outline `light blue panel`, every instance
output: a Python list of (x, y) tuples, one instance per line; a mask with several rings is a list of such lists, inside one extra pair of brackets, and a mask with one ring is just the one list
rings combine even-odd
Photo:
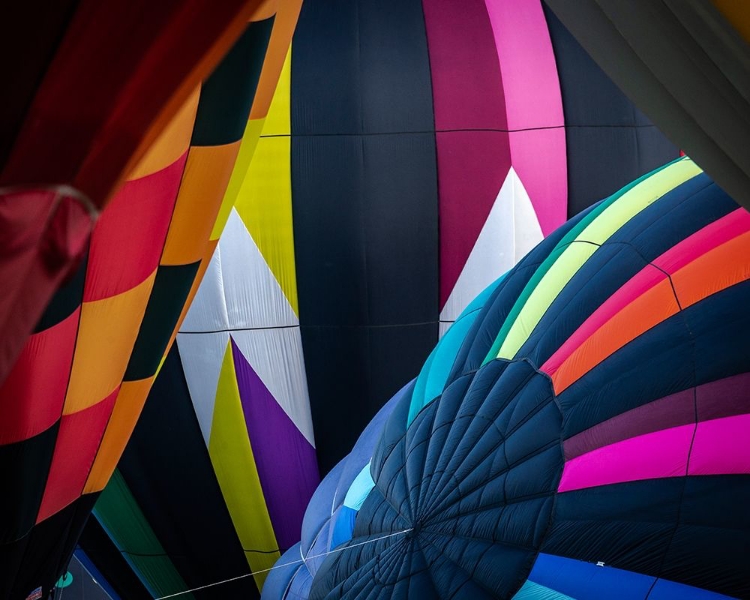
[(418, 413), (430, 402), (442, 393), (458, 353), (465, 339), (467, 334), (487, 300), (507, 275), (504, 274), (481, 293), (469, 304), (439, 342), (428, 358), (417, 379), (410, 406), (407, 424), (411, 423)]
[(344, 500), (344, 506), (354, 510), (358, 511), (375, 485), (370, 472), (370, 462), (368, 462), (352, 483), (348, 491)]
[(576, 600), (571, 597), (533, 582), (527, 580), (520, 590), (514, 595), (513, 600)]

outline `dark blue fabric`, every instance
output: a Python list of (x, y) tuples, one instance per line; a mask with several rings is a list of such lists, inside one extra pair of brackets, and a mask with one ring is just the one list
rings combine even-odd
[(439, 314), (438, 215), (437, 168), (429, 58), (421, 0), (336, 0), (304, 2), (293, 42), (291, 93), (291, 150), (294, 235), (301, 332), (320, 469), (325, 474), (347, 453), (366, 424), (401, 386), (415, 376), (437, 339)]
[(407, 429), (404, 417), (408, 412), (407, 397), (394, 409), (373, 457), (372, 473), (377, 485), (359, 511), (350, 547), (327, 558), (314, 581), (311, 598), (341, 598), (350, 593), (362, 598), (373, 585), (387, 591), (388, 598), (415, 597), (497, 598), (512, 595), (525, 581), (547, 528), (563, 463), (560, 441), (561, 417), (548, 380), (523, 361), (510, 363), (496, 360), (477, 372), (463, 376), (450, 385), (438, 400), (426, 406)]

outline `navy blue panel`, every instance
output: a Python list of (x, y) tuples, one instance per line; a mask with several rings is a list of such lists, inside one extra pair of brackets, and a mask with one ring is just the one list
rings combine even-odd
[[(170, 352), (150, 393), (142, 414), (118, 466), (132, 494), (170, 559), (189, 587), (197, 587), (249, 573), (248, 565), (225, 503), (192, 405), (176, 345)], [(260, 595), (251, 576), (222, 586), (222, 593), (231, 597), (256, 598)], [(194, 592), (196, 598), (215, 598), (215, 591)]]
[(600, 561), (617, 568), (657, 576), (675, 528), (675, 523), (679, 515), (679, 505), (684, 483), (683, 477), (634, 482), (562, 493), (557, 496), (553, 523), (541, 552), (559, 555), (595, 563)]
[(274, 21), (274, 16), (264, 20), (250, 23), (243, 34), (212, 74), (202, 86), (191, 143), (194, 146), (223, 145), (238, 141), (242, 138), (248, 119), (260, 76)]
[(0, 446), (0, 471), (3, 475), (3, 490), (0, 494), (0, 513), (2, 517), (0, 528), (0, 545), (13, 542), (27, 535), (34, 525), (42, 499), (59, 429), (59, 421), (51, 427), (34, 437), (18, 442)]
[(679, 523), (661, 572), (662, 577), (690, 585), (706, 588), (737, 598), (750, 598), (750, 579), (747, 568), (747, 558), (750, 554), (750, 514), (747, 509), (750, 504), (750, 476), (746, 475), (687, 477)]
[(566, 285), (519, 352), (520, 356), (527, 356), (538, 365), (542, 365), (591, 314), (624, 284), (646, 266), (681, 241), (707, 225), (739, 207), (705, 175), (699, 175), (666, 194), (662, 199), (639, 213), (610, 237), (605, 243), (581, 268)]
[(679, 391), (750, 370), (750, 358), (745, 343), (750, 337), (750, 315), (745, 308), (750, 288), (750, 280), (731, 287), (687, 308), (646, 332), (605, 360), (564, 391), (558, 398), (565, 412), (564, 438), (567, 438), (618, 414)]
[(366, 597), (370, 593), (389, 598), (509, 598), (521, 587), (531, 569), (548, 527), (563, 463), (560, 439), (561, 416), (548, 380), (525, 361), (509, 363), (495, 359), (479, 371), (456, 379), (439, 398), (422, 409), (407, 430), (409, 396), (401, 400), (388, 420), (371, 462), (375, 486), (357, 515), (353, 539), (346, 550), (329, 556), (313, 582), (312, 599)]
[(747, 309), (750, 296), (750, 281), (746, 281), (712, 295), (683, 311), (686, 324), (695, 337), (695, 377), (698, 385), (745, 372), (750, 371), (750, 352), (747, 347), (750, 336), (750, 313)]
[(566, 439), (600, 422), (647, 403), (696, 385), (694, 362), (693, 339), (682, 315), (678, 313), (640, 336), (609, 357), (561, 393), (558, 398), (565, 414), (564, 435)]
[(554, 523), (541, 551), (595, 563), (601, 561), (610, 566), (708, 589), (737, 598), (747, 598), (750, 594), (750, 580), (747, 576), (746, 557), (750, 549), (750, 517), (744, 507), (750, 502), (750, 476), (743, 475), (685, 477), (640, 481), (568, 492), (557, 496)]
[(93, 515), (88, 521), (79, 540), (79, 544), (98, 571), (102, 573), (104, 577), (121, 598), (129, 600), (151, 600), (152, 596), (143, 585), (123, 556)]
[(569, 215), (574, 215), (595, 202), (611, 194), (631, 181), (679, 156), (679, 151), (630, 101), (597, 65), (552, 12), (543, 3), (557, 64), (560, 81), (566, 127), (568, 170)]
[(337, 0), (331, 1), (312, 0), (303, 3), (293, 43), (292, 64), (292, 135), (319, 135), (400, 132), (430, 132), (434, 130), (431, 80), (423, 13), (420, 0)]

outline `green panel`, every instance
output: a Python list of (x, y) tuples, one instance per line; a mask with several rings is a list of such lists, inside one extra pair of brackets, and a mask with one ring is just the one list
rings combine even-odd
[[(120, 472), (116, 470), (107, 486), (102, 493), (94, 509), (94, 514), (119, 550), (152, 595), (158, 597), (177, 593), (187, 589), (187, 585), (175, 568), (137, 504)], [(194, 598), (192, 594), (181, 594), (180, 599)]]

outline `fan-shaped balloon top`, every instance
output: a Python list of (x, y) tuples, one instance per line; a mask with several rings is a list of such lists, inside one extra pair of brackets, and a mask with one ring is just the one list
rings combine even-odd
[(327, 559), (313, 581), (311, 598), (642, 598), (647, 599), (748, 597), (750, 581), (745, 568), (750, 524), (745, 507), (750, 495), (750, 456), (742, 440), (750, 418), (750, 355), (745, 351), (750, 322), (746, 308), (750, 299), (750, 217), (686, 157), (642, 178), (560, 228), (491, 289), (481, 308), (464, 316), (465, 329), (441, 342), (419, 379), (444, 383), (437, 388), (415, 382), (390, 417), (371, 461), (374, 486), (357, 515), (352, 540)]

